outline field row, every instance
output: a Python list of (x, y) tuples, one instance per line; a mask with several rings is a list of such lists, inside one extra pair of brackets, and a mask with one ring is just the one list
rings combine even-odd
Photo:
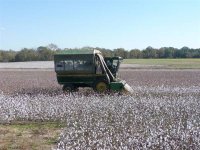
[[(200, 59), (124, 59), (124, 60), (121, 66), (121, 69), (144, 69), (200, 69)], [(46, 69), (53, 70), (54, 66), (54, 62), (52, 61), (34, 61), (32, 62), (14, 62), (4, 63), (0, 63), (0, 68), (1, 70), (6, 69), (30, 69)]]
[[(77, 92), (73, 94), (64, 94), (61, 90), (61, 86), (57, 84), (55, 73), (51, 71), (2, 71), (0, 75), (0, 83), (1, 87), (0, 98), (0, 122), (3, 123), (27, 122), (32, 121), (47, 122), (45, 121), (61, 122), (64, 127), (60, 134), (58, 139), (54, 140), (58, 150), (71, 149), (84, 149), (88, 148), (95, 149), (200, 149), (200, 83), (200, 71), (176, 70), (172, 71), (150, 70), (121, 70), (120, 73), (121, 78), (126, 80), (134, 90), (134, 95), (121, 95), (117, 94), (99, 95), (91, 90), (81, 89)], [(1, 136), (1, 141), (6, 141), (6, 136)]]

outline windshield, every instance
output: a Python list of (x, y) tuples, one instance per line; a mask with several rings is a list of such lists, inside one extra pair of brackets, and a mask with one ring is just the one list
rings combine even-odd
[(90, 60), (76, 59), (67, 59), (63, 60), (57, 61), (55, 63), (55, 71), (92, 71), (93, 67), (92, 69), (92, 62)]

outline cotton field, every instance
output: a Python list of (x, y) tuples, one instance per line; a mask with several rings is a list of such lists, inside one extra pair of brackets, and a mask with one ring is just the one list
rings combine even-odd
[(159, 70), (122, 70), (120, 72), (120, 77), (128, 82), (135, 91), (133, 95), (123, 95), (116, 93), (102, 95), (95, 93), (90, 89), (79, 89), (79, 92), (71, 94), (64, 94), (61, 90), (61, 86), (58, 85), (53, 71), (1, 71), (0, 76), (0, 122), (5, 123), (17, 121), (21, 120), (26, 121), (63, 121), (66, 125), (60, 135), (57, 145), (57, 150), (72, 149), (200, 149), (200, 71), (196, 70), (185, 71), (177, 70), (172, 71), (168, 70), (163, 71)]
[(6, 63), (1, 62), (0, 65), (0, 69), (46, 69), (50, 68), (48, 69), (52, 68), (53, 70), (54, 66), (54, 62), (52, 61), (32, 61), (27, 62), (4, 62)]

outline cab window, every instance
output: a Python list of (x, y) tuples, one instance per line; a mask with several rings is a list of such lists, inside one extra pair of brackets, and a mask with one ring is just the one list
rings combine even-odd
[(64, 61), (58, 61), (60, 62), (56, 62), (55, 66), (55, 70), (58, 71), (63, 71), (64, 69)]

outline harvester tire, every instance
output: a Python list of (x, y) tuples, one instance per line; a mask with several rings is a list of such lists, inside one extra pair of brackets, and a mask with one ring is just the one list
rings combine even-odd
[(77, 88), (72, 84), (65, 84), (64, 86), (63, 84), (63, 89), (62, 87), (63, 91), (68, 92), (72, 92), (77, 90), (75, 89), (79, 89)]
[(98, 80), (100, 81), (96, 81), (94, 84), (94, 85), (93, 89), (98, 92), (102, 93), (108, 91), (108, 83), (107, 82), (103, 80)]

